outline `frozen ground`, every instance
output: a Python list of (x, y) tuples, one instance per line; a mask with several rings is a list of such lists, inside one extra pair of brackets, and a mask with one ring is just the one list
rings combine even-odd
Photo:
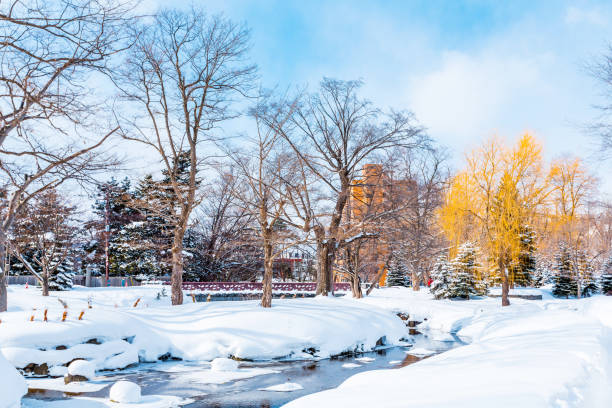
[[(219, 357), (255, 360), (324, 358), (348, 351), (365, 351), (373, 349), (382, 339), (388, 344), (396, 344), (407, 334), (403, 322), (390, 311), (341, 298), (274, 299), (272, 309), (262, 309), (257, 301), (192, 303), (188, 296), (184, 305), (172, 308), (162, 286), (135, 288), (78, 288), (65, 292), (54, 292), (47, 298), (41, 297), (39, 289), (12, 285), (9, 289), (9, 311), (0, 315), (1, 377), (12, 376), (25, 387), (23, 381), (11, 365), (22, 369), (45, 366), (49, 374), (61, 376), (66, 372), (65, 365), (76, 359), (90, 360), (97, 370), (120, 369), (142, 362), (153, 362), (159, 359), (178, 358), (188, 361), (209, 361)], [(235, 380), (265, 373), (270, 370), (253, 368), (235, 373), (202, 373), (192, 381), (208, 383)], [(19, 387), (15, 387), (14, 399), (20, 399)], [(60, 383), (46, 386), (63, 390)], [(66, 320), (62, 322), (63, 312), (67, 312)]]
[[(150, 371), (145, 375), (140, 367), (129, 369), (117, 378), (148, 384), (142, 388), (150, 406), (185, 403), (195, 396), (217, 404), (240, 402), (244, 395), (252, 402), (270, 398), (272, 407), (291, 400), (289, 407), (335, 406), (468, 407), (608, 407), (612, 398), (612, 298), (600, 296), (581, 300), (553, 300), (549, 290), (528, 289), (516, 291), (525, 294), (543, 294), (543, 301), (511, 299), (511, 307), (500, 308), (500, 298), (484, 298), (467, 301), (433, 300), (426, 290), (415, 292), (402, 288), (376, 290), (366, 299), (334, 298), (289, 299), (275, 300), (271, 310), (260, 309), (257, 301), (197, 303), (172, 308), (160, 287), (85, 289), (56, 293), (44, 300), (36, 288), (10, 287), (9, 295), (10, 312), (0, 314), (0, 376), (12, 375), (16, 386), (10, 389), (15, 402), (24, 391), (24, 383), (3, 356), (16, 367), (46, 363), (58, 373), (65, 363), (79, 357), (95, 362), (99, 377), (102, 369), (119, 368), (141, 361), (156, 361), (160, 357), (174, 356), (188, 360), (179, 364), (161, 363), (145, 366), (168, 367), (167, 372)], [(372, 354), (321, 364), (316, 360), (348, 350), (370, 350), (383, 335), (391, 345), (407, 334), (404, 325), (395, 314), (400, 312), (422, 323), (417, 327), (429, 341), (417, 341), (411, 349), (397, 349), (383, 362)], [(292, 370), (278, 363), (242, 363), (236, 371), (214, 371), (205, 361), (228, 356), (267, 361), (278, 358), (308, 359), (320, 367), (331, 367), (330, 385), (321, 385), (316, 378), (322, 373), (301, 362)], [(86, 399), (48, 403), (26, 399), (24, 407), (115, 406), (104, 399), (116, 373), (86, 383), (99, 390)], [(456, 341), (458, 336), (469, 344), (422, 360), (436, 350), (432, 343)], [(29, 384), (49, 389), (66, 390), (58, 380), (28, 379)], [(64, 309), (57, 296), (69, 306), (67, 322), (60, 322)], [(44, 309), (48, 309), (48, 322), (42, 322)], [(226, 396), (214, 397), (222, 389), (227, 391)], [(338, 388), (317, 393), (331, 385)], [(185, 398), (171, 400), (171, 394)], [(0, 392), (7, 389), (0, 381)], [(0, 407), (10, 406), (2, 400)], [(77, 317), (84, 310), (83, 320)], [(92, 308), (86, 306), (90, 297)], [(177, 390), (192, 390), (181, 394)]]
[(552, 300), (547, 290), (542, 290), (544, 301), (513, 299), (510, 307), (500, 308), (500, 299), (487, 298), (469, 301), (433, 301), (427, 291), (416, 293), (400, 288), (379, 290), (361, 302), (411, 314), (411, 319), (424, 320), (423, 326), (444, 337), (445, 333), (452, 332), (469, 341), (469, 345), (460, 347), (397, 370), (376, 370), (355, 375), (335, 389), (306, 396), (289, 403), (286, 407), (341, 406), (364, 407), (378, 406), (393, 407), (593, 407), (609, 407), (612, 403), (612, 298), (601, 296), (579, 300)]
[[(167, 297), (156, 298), (162, 287), (97, 289), (81, 288), (66, 292), (56, 292), (46, 299), (34, 288), (9, 287), (9, 311), (1, 315), (0, 345), (3, 354), (14, 366), (22, 368), (31, 363), (38, 364), (47, 363), (49, 367), (62, 365), (76, 358), (83, 358), (95, 362), (97, 370), (122, 368), (140, 361), (154, 361), (163, 356), (198, 361), (231, 356), (242, 359), (263, 360), (278, 358), (323, 358), (346, 351), (372, 349), (383, 336), (389, 344), (396, 344), (406, 332), (400, 319), (387, 310), (341, 298), (278, 299), (273, 301), (273, 307), (267, 310), (259, 307), (258, 301), (191, 303), (190, 298), (183, 306), (171, 307)], [(65, 322), (60, 321), (64, 310), (59, 298), (68, 305), (68, 316)], [(42, 320), (47, 308), (48, 322)], [(88, 308), (87, 299), (91, 299), (92, 309)], [(77, 319), (84, 310), (82, 321)]]

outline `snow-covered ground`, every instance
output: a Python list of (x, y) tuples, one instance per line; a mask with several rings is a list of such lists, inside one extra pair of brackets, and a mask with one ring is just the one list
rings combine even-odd
[(468, 301), (433, 300), (426, 290), (415, 293), (402, 288), (378, 290), (361, 302), (409, 314), (411, 319), (424, 321), (419, 330), (439, 331), (440, 337), (452, 332), (469, 341), (468, 345), (434, 356), (412, 365), (396, 370), (380, 370), (361, 373), (350, 378), (337, 388), (306, 396), (287, 404), (286, 407), (338, 406), (369, 407), (373, 406), (402, 407), (612, 407), (612, 298), (601, 296), (579, 300), (552, 300), (547, 290), (529, 290), (540, 292), (545, 300), (535, 301), (512, 299), (512, 306), (500, 308), (500, 299), (486, 298)]
[[(2, 353), (14, 366), (19, 368), (46, 363), (52, 371), (77, 358), (87, 359), (95, 364), (97, 370), (122, 368), (140, 361), (154, 361), (163, 356), (199, 361), (231, 356), (241, 359), (263, 360), (277, 358), (324, 358), (347, 351), (372, 349), (383, 336), (389, 344), (397, 343), (405, 333), (405, 328), (400, 319), (389, 311), (343, 298), (274, 299), (272, 309), (261, 309), (257, 301), (192, 303), (188, 297), (186, 305), (170, 307), (168, 297), (158, 296), (162, 287), (120, 288), (79, 288), (65, 292), (53, 292), (49, 298), (42, 298), (38, 289), (12, 285), (9, 289), (9, 311), (1, 314), (0, 345)], [(62, 322), (63, 306), (58, 298), (67, 304), (67, 320)], [(48, 322), (43, 322), (44, 310), (47, 310)], [(88, 309), (88, 300), (93, 307)]]
[[(502, 308), (500, 299), (487, 297), (466, 301), (434, 300), (426, 289), (416, 293), (406, 288), (379, 289), (364, 299), (332, 298), (278, 299), (269, 310), (260, 308), (257, 301), (192, 303), (187, 296), (185, 305), (173, 307), (161, 286), (130, 288), (78, 288), (67, 292), (55, 292), (43, 299), (38, 289), (12, 285), (9, 289), (9, 311), (0, 315), (0, 378), (1, 408), (14, 405), (25, 391), (25, 380), (13, 369), (46, 363), (51, 374), (62, 375), (67, 371), (66, 364), (77, 358), (90, 360), (97, 370), (122, 368), (128, 365), (170, 356), (200, 362), (222, 357), (262, 360), (278, 358), (323, 358), (350, 350), (370, 350), (384, 336), (388, 344), (398, 343), (407, 330), (395, 313), (409, 314), (409, 320), (423, 321), (416, 328), (436, 340), (464, 339), (468, 344), (402, 368), (363, 372), (353, 376), (335, 389), (305, 396), (289, 403), (289, 407), (335, 406), (434, 407), (609, 407), (612, 400), (612, 297), (597, 296), (589, 299), (553, 299), (548, 289), (518, 289), (515, 294), (542, 295), (543, 301), (511, 298), (512, 306)], [(233, 361), (218, 360), (192, 378), (197, 383), (219, 383), (275, 372), (269, 369), (236, 367)], [(29, 385), (52, 389), (101, 386), (95, 380), (81, 385), (63, 385), (60, 379), (28, 379)], [(299, 384), (281, 381), (262, 388), (270, 393), (298, 389)], [(142, 398), (157, 401), (152, 405), (179, 404), (179, 400), (149, 395)], [(114, 406), (105, 399), (83, 398), (77, 402), (94, 406)], [(431, 355), (432, 351), (417, 344), (408, 353), (419, 356)], [(58, 298), (68, 305), (66, 322), (61, 321), (64, 308)], [(25, 406), (48, 406), (28, 399)], [(366, 365), (368, 357), (362, 357), (354, 361)], [(48, 321), (42, 321), (46, 308)]]

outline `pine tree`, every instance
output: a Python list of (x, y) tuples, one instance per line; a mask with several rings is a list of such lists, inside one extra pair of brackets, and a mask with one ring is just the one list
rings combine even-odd
[(603, 264), (599, 281), (601, 293), (605, 295), (612, 295), (612, 256), (610, 256), (607, 261)]
[(392, 254), (386, 279), (386, 287), (399, 286), (406, 286), (406, 278), (408, 274), (408, 269), (399, 254), (396, 253)]
[(92, 233), (94, 239), (82, 246), (87, 260), (83, 266), (93, 268), (95, 274), (102, 275), (105, 270), (105, 238), (106, 218), (108, 210), (109, 238), (109, 272), (110, 276), (121, 274), (122, 269), (118, 263), (122, 256), (116, 252), (122, 249), (123, 241), (122, 231), (125, 226), (139, 219), (140, 215), (133, 205), (134, 196), (131, 190), (131, 181), (126, 177), (123, 181), (119, 182), (114, 178), (105, 183), (98, 186), (98, 190), (93, 207), (96, 216), (94, 220), (90, 221), (86, 226)]
[(594, 270), (591, 263), (588, 261), (586, 252), (583, 250), (581, 250), (578, 255), (578, 260), (577, 271), (581, 286), (581, 297), (589, 297), (598, 292), (598, 288), (594, 276)]
[(520, 243), (520, 250), (518, 258), (514, 264), (510, 269), (510, 279), (515, 285), (522, 286), (528, 286), (532, 284), (532, 280), (536, 269), (536, 247), (535, 243), (536, 235), (534, 230), (529, 226), (522, 227), (519, 235)]
[(477, 249), (470, 241), (460, 246), (457, 256), (452, 263), (454, 273), (450, 290), (452, 297), (457, 297), (469, 299), (470, 295), (479, 295), (486, 291), (486, 287), (481, 286), (477, 281), (477, 274), (480, 266), (477, 260)]
[(446, 257), (440, 256), (435, 264), (432, 274), (432, 282), (430, 288), (430, 292), (436, 299), (449, 298), (451, 297), (451, 292), (450, 287), (452, 283), (453, 277), (452, 269), (450, 264)]
[(60, 291), (72, 289), (73, 285), (73, 281), (75, 274), (74, 269), (72, 263), (64, 259), (60, 260), (56, 259), (55, 262), (59, 261), (61, 263), (55, 268), (55, 272), (50, 276), (49, 283), (49, 289), (51, 290)]
[(536, 257), (536, 266), (535, 270), (533, 274), (532, 283), (534, 287), (538, 288), (548, 284), (552, 282), (551, 277), (551, 271), (552, 267), (550, 261), (540, 256)]
[(577, 284), (572, 274), (574, 267), (569, 249), (566, 245), (562, 243), (555, 257), (555, 263), (556, 261), (555, 270), (554, 285), (552, 294), (556, 297), (563, 297), (567, 298), (570, 296), (575, 296), (577, 293)]

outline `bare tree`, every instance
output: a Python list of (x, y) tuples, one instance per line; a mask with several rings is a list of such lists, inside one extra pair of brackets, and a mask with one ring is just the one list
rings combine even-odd
[[(55, 189), (48, 189), (42, 193), (38, 195), (35, 200), (22, 210), (18, 217), (14, 230), (14, 238), (11, 242), (11, 248), (13, 253), (24, 265), (27, 270), (38, 279), (42, 286), (42, 296), (49, 296), (49, 282), (50, 278), (66, 260), (71, 253), (77, 230), (74, 224), (75, 207), (67, 204), (60, 196)], [(29, 258), (32, 262), (25, 259)]]
[(289, 132), (279, 129), (280, 133), (299, 157), (326, 187), (329, 193), (328, 200), (332, 206), (325, 220), (321, 217), (313, 226), (317, 244), (317, 251), (319, 267), (317, 279), (317, 293), (327, 295), (332, 289), (332, 273), (339, 242), (342, 238), (341, 223), (350, 194), (352, 181), (356, 171), (371, 154), (399, 145), (410, 147), (419, 146), (422, 142), (421, 129), (415, 125), (411, 114), (393, 111), (386, 114), (373, 107), (369, 101), (359, 98), (357, 92), (362, 84), (360, 81), (342, 81), (326, 78), (321, 82), (319, 92), (308, 96), (297, 108), (291, 119), (292, 126), (295, 131)]
[(229, 156), (235, 164), (239, 172), (243, 187), (235, 190), (238, 199), (245, 211), (251, 214), (256, 221), (258, 234), (262, 242), (264, 263), (262, 307), (271, 307), (272, 293), (273, 265), (275, 259), (287, 249), (297, 244), (301, 240), (292, 232), (287, 210), (287, 207), (293, 203), (290, 190), (293, 184), (289, 181), (294, 178), (296, 168), (291, 166), (293, 161), (289, 154), (280, 147), (282, 140), (279, 129), (284, 129), (284, 125), (292, 113), (292, 109), (286, 110), (283, 104), (272, 106), (261, 102), (251, 113), (256, 125), (257, 136), (251, 139), (252, 149), (242, 152), (230, 152)]
[[(120, 129), (116, 125), (103, 126), (104, 121), (95, 109), (97, 97), (87, 86), (93, 72), (107, 72), (110, 58), (130, 45), (122, 30), (125, 24), (130, 24), (130, 2), (113, 2), (62, 0), (52, 2), (15, 0), (0, 5), (0, 167), (7, 196), (0, 223), (0, 259), (6, 256), (7, 233), (14, 223), (16, 214), (35, 196), (46, 189), (55, 187), (71, 178), (83, 178), (86, 173), (111, 165), (111, 161), (98, 159), (93, 151)], [(0, 312), (7, 309), (7, 300), (5, 270), (0, 272)], [(92, 127), (91, 119), (95, 114), (98, 126)]]
[[(218, 169), (219, 175), (211, 181), (210, 185), (204, 188), (202, 202), (197, 212), (196, 227), (203, 237), (202, 246), (191, 250), (198, 252), (203, 260), (198, 274), (200, 279), (209, 280), (229, 280), (254, 274), (259, 258), (254, 256), (248, 256), (253, 243), (248, 234), (254, 222), (252, 214), (245, 210), (237, 200), (236, 192), (240, 185), (241, 179), (237, 176), (235, 166), (222, 166)], [(239, 263), (241, 276), (233, 276)]]
[(436, 212), (442, 204), (443, 192), (450, 174), (449, 170), (446, 165), (447, 155), (444, 150), (431, 147), (426, 149), (414, 150), (399, 149), (394, 156), (387, 161), (394, 170), (392, 185), (399, 191), (404, 186), (404, 190), (390, 195), (390, 199), (398, 201), (396, 205), (397, 210), (393, 214), (391, 226), (391, 233), (396, 247), (405, 259), (411, 275), (412, 288), (419, 291), (420, 281), (429, 279), (429, 272), (433, 266), (432, 262), (444, 247), (444, 239), (436, 223)]
[[(159, 155), (169, 179), (169, 187), (176, 198), (174, 205), (171, 286), (172, 284), (172, 305), (182, 304), (183, 239), (189, 223), (190, 216), (199, 199), (196, 193), (198, 181), (196, 176), (206, 161), (203, 144), (214, 139), (212, 132), (219, 123), (234, 116), (229, 107), (232, 97), (245, 92), (250, 88), (255, 68), (244, 61), (248, 46), (249, 32), (244, 26), (236, 24), (220, 16), (209, 17), (199, 10), (194, 9), (187, 12), (165, 10), (156, 15), (151, 23), (139, 28), (140, 34), (126, 61), (119, 83), (125, 97), (145, 114), (126, 119), (132, 130), (127, 139), (140, 142), (150, 147)], [(183, 184), (178, 178), (176, 164), (183, 155), (188, 155), (189, 171)]]
[(590, 126), (590, 131), (600, 139), (601, 146), (599, 152), (609, 159), (612, 149), (612, 45), (610, 45), (607, 51), (599, 60), (589, 63), (587, 67), (591, 74), (601, 85), (601, 90), (600, 95), (603, 99), (602, 103), (596, 105), (601, 114)]

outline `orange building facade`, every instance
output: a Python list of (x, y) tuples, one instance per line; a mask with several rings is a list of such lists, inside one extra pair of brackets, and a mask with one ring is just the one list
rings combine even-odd
[[(414, 182), (410, 180), (395, 180), (390, 172), (386, 171), (382, 164), (366, 164), (363, 169), (361, 178), (353, 180), (349, 202), (346, 209), (345, 220), (345, 231), (353, 235), (359, 233), (378, 234), (378, 238), (368, 239), (360, 246), (360, 257), (363, 261), (366, 275), (370, 277), (375, 276), (385, 268), (394, 245), (392, 232), (386, 231), (384, 224), (381, 220), (385, 214), (405, 204), (414, 188)], [(386, 270), (380, 276), (379, 284), (383, 286), (386, 279)]]

